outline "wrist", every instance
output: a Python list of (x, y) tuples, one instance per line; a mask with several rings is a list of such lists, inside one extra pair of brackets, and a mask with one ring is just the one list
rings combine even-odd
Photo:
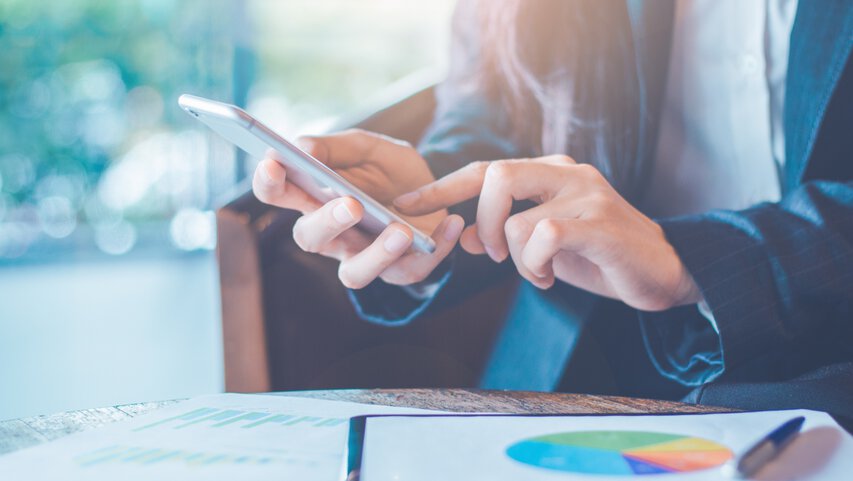
[(696, 304), (704, 301), (704, 298), (698, 286), (692, 276), (678, 257), (678, 263), (680, 267), (679, 285), (676, 290), (676, 294), (674, 297), (673, 307), (691, 304)]
[(671, 272), (676, 272), (673, 277), (676, 281), (671, 292), (669, 303), (669, 308), (692, 304), (696, 304), (703, 301), (704, 297), (695, 281), (673, 246), (669, 243), (661, 226), (656, 223), (660, 234), (668, 249), (672, 268)]

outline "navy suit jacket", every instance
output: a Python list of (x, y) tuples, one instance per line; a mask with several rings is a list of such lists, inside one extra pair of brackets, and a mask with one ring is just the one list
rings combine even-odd
[[(853, 68), (849, 59), (853, 37), (853, 4), (848, 0), (800, 1), (791, 36), (784, 114), (786, 150), (782, 200), (739, 211), (714, 211), (684, 218), (659, 219), (667, 237), (691, 273), (715, 316), (718, 334), (692, 305), (658, 313), (638, 313), (647, 346), (660, 373), (692, 386), (712, 380), (695, 375), (715, 366), (729, 379), (755, 382), (790, 378), (814, 367), (853, 359)], [(578, 331), (600, 298), (563, 284), (543, 293), (526, 285), (496, 347), (491, 367), (482, 383), (487, 387), (548, 390), (556, 387)], [(475, 34), (459, 27), (457, 44), (469, 47), (455, 53), (451, 76), (440, 92), (437, 115), (421, 149), (438, 177), (471, 161), (529, 155), (507, 140), (506, 126), (496, 108), (458, 84), (455, 72), (463, 71), (477, 51)], [(673, 0), (626, 0), (625, 25), (633, 34), (641, 108), (637, 124), (642, 134), (638, 156), (653, 159), (672, 34), (674, 4)], [(499, 266), (459, 252), (452, 267), (437, 271), (444, 285), (436, 295), (424, 298), (378, 281), (352, 295), (360, 314), (369, 320), (386, 324), (407, 323), (426, 311), (443, 308), (513, 269), (509, 262)], [(460, 211), (471, 219), (470, 204)], [(720, 353), (709, 359), (706, 352)]]

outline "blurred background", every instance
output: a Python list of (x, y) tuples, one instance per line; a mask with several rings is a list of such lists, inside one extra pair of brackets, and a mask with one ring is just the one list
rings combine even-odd
[(0, 0), (0, 419), (104, 405), (190, 396), (222, 390), (221, 339), (213, 209), (246, 189), (254, 164), (176, 107), (177, 96), (186, 92), (239, 104), (287, 137), (326, 131), (359, 116), (386, 97), (440, 79), (446, 66), (452, 0), (152, 0), (35, 2), (31, 0)]

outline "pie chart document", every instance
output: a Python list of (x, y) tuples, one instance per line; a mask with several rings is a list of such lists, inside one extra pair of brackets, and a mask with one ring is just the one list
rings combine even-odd
[(361, 481), (487, 480), (491, 481), (582, 480), (713, 480), (728, 479), (723, 466), (782, 423), (797, 416), (806, 416), (806, 421), (801, 433), (779, 458), (761, 471), (761, 479), (843, 480), (853, 471), (853, 438), (824, 413), (804, 410), (789, 410), (722, 414), (567, 416), (466, 415), (386, 416), (365, 418), (359, 449)]

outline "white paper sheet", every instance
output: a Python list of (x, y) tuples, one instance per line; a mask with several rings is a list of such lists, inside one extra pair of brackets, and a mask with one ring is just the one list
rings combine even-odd
[(799, 410), (750, 413), (652, 416), (496, 417), (403, 417), (369, 418), (366, 426), (361, 481), (478, 481), (526, 481), (620, 480), (635, 477), (646, 480), (727, 480), (720, 463), (732, 455), (741, 453), (759, 439), (786, 421), (800, 415), (807, 416), (803, 431), (776, 460), (759, 473), (758, 479), (773, 480), (803, 479), (836, 481), (853, 479), (853, 439), (825, 413)]
[(367, 414), (425, 413), (429, 411), (271, 395), (222, 394), (198, 397), (148, 414), (0, 457), (0, 481), (57, 480), (115, 481), (154, 480), (267, 480), (332, 481), (340, 477), (350, 416)]

